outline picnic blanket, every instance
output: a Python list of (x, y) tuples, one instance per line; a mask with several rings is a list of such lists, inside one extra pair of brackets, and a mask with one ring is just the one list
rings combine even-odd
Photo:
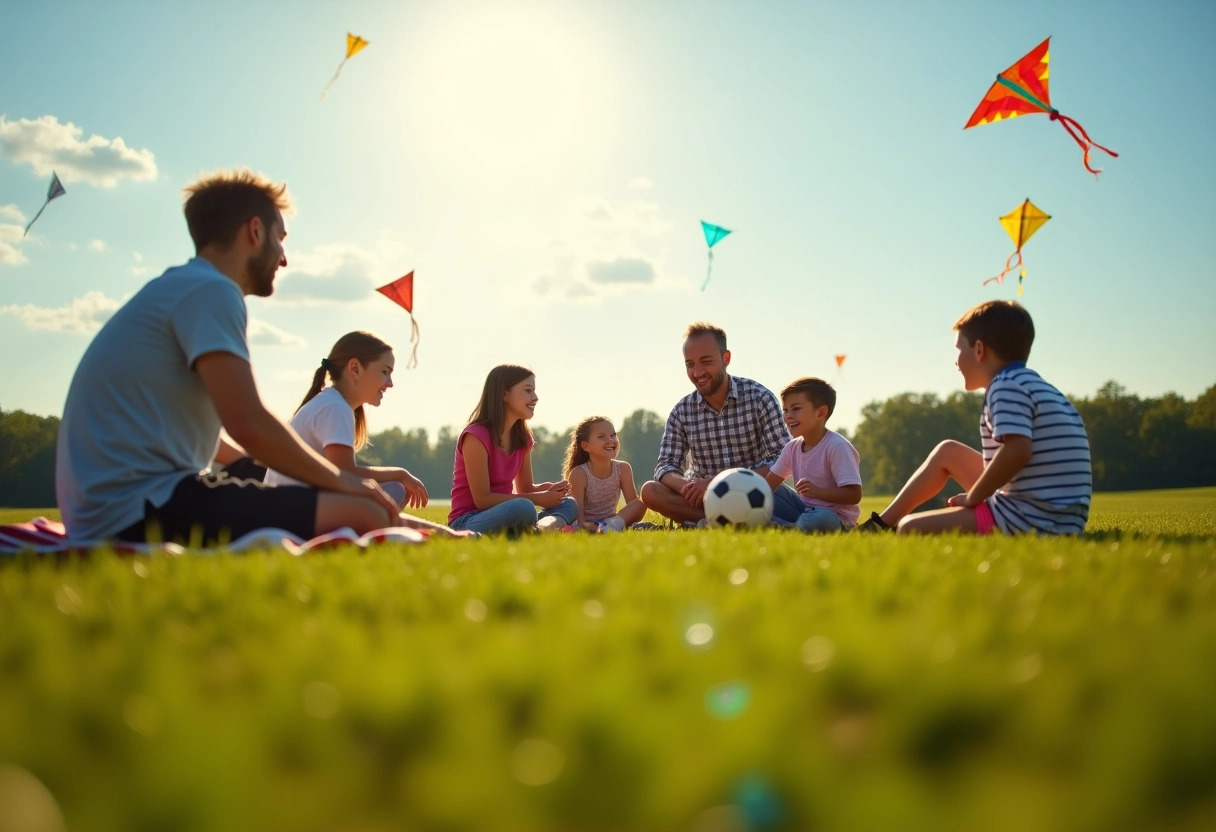
[(363, 548), (379, 543), (421, 543), (427, 539), (427, 532), (401, 527), (379, 529), (360, 536), (348, 527), (307, 540), (281, 529), (273, 528), (255, 530), (220, 548), (190, 549), (174, 543), (116, 543), (108, 541), (70, 539), (62, 523), (39, 517), (27, 523), (0, 526), (0, 556), (13, 556), (23, 552), (44, 556), (82, 556), (103, 548), (125, 555), (141, 555), (157, 553), (176, 555), (194, 554), (213, 555), (222, 552), (241, 553), (257, 549), (284, 549), (294, 556), (338, 546), (351, 545)]

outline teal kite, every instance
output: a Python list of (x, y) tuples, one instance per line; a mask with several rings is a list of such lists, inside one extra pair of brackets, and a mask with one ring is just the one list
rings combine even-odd
[(58, 178), (57, 174), (53, 171), (51, 183), (49, 185), (46, 199), (43, 205), (25, 228), (23, 236), (28, 235), (28, 231), (41, 215), (49, 203), (55, 199), (66, 194), (66, 190), (63, 186)]
[(701, 223), (708, 248), (708, 261), (706, 278), (701, 288), (702, 293), (704, 291), (709, 281), (712, 268), (713, 252), (713, 246), (723, 239), (732, 232), (728, 229), (702, 221)]

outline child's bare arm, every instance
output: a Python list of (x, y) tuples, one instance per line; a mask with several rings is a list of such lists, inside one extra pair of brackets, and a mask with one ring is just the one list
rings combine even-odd
[(577, 515), (574, 525), (586, 529), (589, 525), (584, 520), (584, 509), (585, 491), (587, 483), (586, 475), (581, 466), (577, 466), (571, 472), (569, 477), (570, 495), (576, 501)]
[(637, 499), (637, 494), (635, 482), (631, 467), (628, 463), (622, 461), (620, 464), (620, 477), (621, 489), (626, 505)]
[(862, 497), (862, 485), (856, 484), (841, 486), (823, 487), (812, 485), (809, 480), (803, 479), (796, 483), (795, 488), (800, 495), (820, 500), (837, 505), (855, 505), (859, 503)]
[(1033, 448), (1031, 437), (1007, 433), (1002, 439), (1000, 446), (989, 463), (985, 467), (980, 477), (966, 494), (950, 499), (949, 504), (973, 507), (980, 504), (1013, 478), (1026, 464), (1031, 457)]
[(784, 478), (770, 470), (763, 475), (771, 489), (775, 490), (781, 486), (785, 478)]

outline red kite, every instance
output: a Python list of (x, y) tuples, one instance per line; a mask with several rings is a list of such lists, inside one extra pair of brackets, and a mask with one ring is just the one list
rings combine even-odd
[(410, 342), (413, 346), (410, 358), (406, 365), (406, 370), (417, 366), (417, 350), (420, 339), (420, 331), (412, 312), (413, 302), (413, 284), (414, 272), (412, 271), (390, 283), (380, 287), (376, 290), (390, 299), (409, 312), (412, 326)]
[(1093, 146), (1116, 158), (1119, 154), (1094, 142), (1081, 125), (1071, 118), (1062, 114), (1051, 105), (1049, 94), (1049, 37), (1033, 50), (999, 75), (965, 125), (964, 129), (1025, 114), (1047, 113), (1051, 121), (1059, 121), (1066, 130), (1084, 151), (1083, 162), (1087, 170), (1097, 176), (1101, 171), (1090, 166), (1090, 151)]

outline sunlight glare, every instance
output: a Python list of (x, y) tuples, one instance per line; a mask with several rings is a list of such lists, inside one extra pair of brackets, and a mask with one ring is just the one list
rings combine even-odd
[(428, 69), (424, 97), (428, 142), (447, 162), (475, 162), (492, 169), (517, 169), (568, 158), (586, 132), (595, 97), (589, 86), (590, 74), (574, 32), (553, 16), (537, 9), (508, 7), (452, 16), (429, 43), (424, 64)]

